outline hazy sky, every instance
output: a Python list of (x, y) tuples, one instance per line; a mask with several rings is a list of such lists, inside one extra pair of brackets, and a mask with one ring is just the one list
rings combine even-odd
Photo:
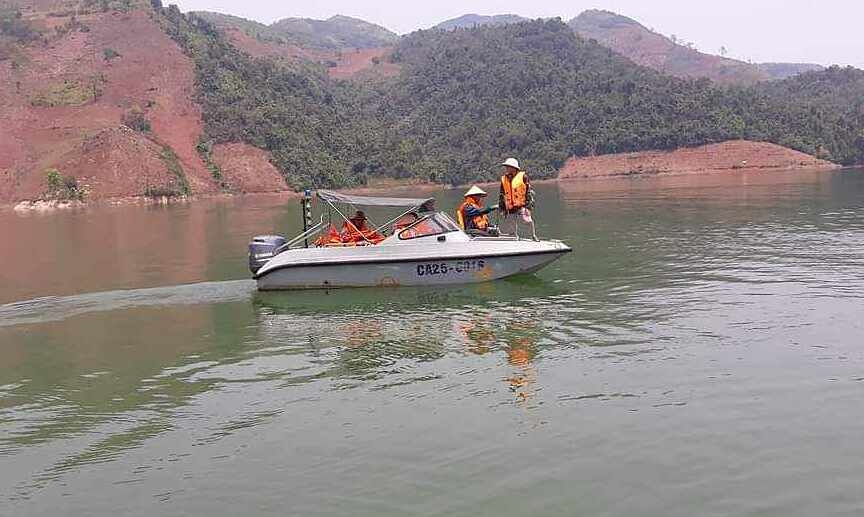
[(611, 10), (630, 17), (667, 36), (672, 34), (694, 43), (703, 52), (718, 53), (720, 47), (725, 46), (733, 57), (757, 62), (776, 61), (813, 62), (823, 64), (850, 64), (864, 68), (864, 0), (532, 0), (441, 0), (417, 3), (392, 0), (315, 0), (308, 2), (287, 2), (276, 0), (173, 0), (184, 10), (209, 10), (232, 14), (268, 23), (284, 17), (326, 18), (336, 14), (349, 15), (382, 25), (400, 34), (431, 26), (446, 19), (469, 13), (490, 14), (513, 13), (528, 17), (560, 17), (566, 21), (586, 9), (595, 8)]

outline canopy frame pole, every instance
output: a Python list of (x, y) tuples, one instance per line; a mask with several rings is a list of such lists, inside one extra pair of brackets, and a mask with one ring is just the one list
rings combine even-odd
[(394, 218), (384, 223), (384, 225), (377, 229), (380, 231), (381, 228), (385, 228), (389, 225), (396, 222), (398, 220), (402, 217), (417, 210), (418, 207), (412, 207)]
[(365, 235), (358, 229), (354, 223), (341, 212), (334, 204), (329, 201), (327, 201), (330, 206), (355, 230), (363, 239), (368, 245), (373, 245), (373, 243), (367, 239)]
[[(381, 227), (377, 226), (371, 219), (367, 214), (366, 218), (372, 225), (376, 232), (377, 230), (380, 234)], [(360, 210), (357, 206), (351, 203), (347, 203), (355, 212)], [(365, 212), (364, 210), (364, 214), (365, 216)]]
[(319, 232), (323, 227), (324, 219), (322, 214), (320, 218), (319, 222), (312, 226), (302, 233), (298, 235), (288, 242), (280, 247), (277, 251), (277, 254), (285, 249), (289, 249), (295, 244), (301, 240), (312, 236)]

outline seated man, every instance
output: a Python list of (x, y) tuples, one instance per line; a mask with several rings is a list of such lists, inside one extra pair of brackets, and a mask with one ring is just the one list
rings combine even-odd
[(490, 226), (488, 218), (488, 214), (492, 211), (498, 208), (497, 205), (492, 207), (484, 207), (484, 199), (488, 194), (477, 186), (475, 184), (465, 193), (463, 202), (457, 210), (457, 219), (460, 225), (466, 233), (479, 234), (487, 234)]
[(348, 243), (370, 242), (376, 244), (384, 239), (382, 235), (367, 225), (367, 221), (364, 211), (358, 210), (352, 217), (343, 224), (341, 235), (343, 242)]

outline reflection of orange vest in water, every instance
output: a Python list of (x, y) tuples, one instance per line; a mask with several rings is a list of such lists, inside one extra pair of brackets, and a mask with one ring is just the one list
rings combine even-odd
[[(487, 230), (489, 225), (487, 214), (476, 216), (470, 218), (466, 216), (465, 209), (469, 207), (475, 208), (477, 210), (482, 210), (481, 206), (475, 202), (472, 198), (468, 197), (459, 207), (456, 212), (458, 223), (463, 230), (470, 229)], [(470, 226), (466, 225), (468, 224), (465, 224), (470, 222)]]
[(505, 209), (509, 212), (525, 207), (527, 202), (527, 185), (525, 182), (525, 175), (524, 171), (518, 171), (511, 180), (505, 175), (501, 177), (501, 187), (504, 195)]

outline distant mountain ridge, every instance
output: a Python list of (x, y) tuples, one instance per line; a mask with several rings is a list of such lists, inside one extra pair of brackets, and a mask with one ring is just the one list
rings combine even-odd
[(358, 19), (340, 15), (336, 15), (325, 20), (318, 20), (302, 18), (288, 18), (280, 20), (269, 26), (274, 30), (293, 36), (307, 43), (327, 48), (339, 47), (370, 48), (385, 46), (394, 43), (399, 39), (398, 35), (381, 26)]
[(774, 80), (781, 80), (805, 73), (823, 71), (827, 68), (819, 64), (807, 63), (760, 63), (756, 65)]
[(454, 30), (460, 28), (468, 28), (491, 25), (492, 26), (500, 26), (527, 21), (530, 19), (514, 14), (486, 15), (482, 15), (471, 13), (447, 20), (436, 25), (431, 28), (442, 30)]
[(680, 77), (706, 77), (720, 83), (752, 83), (771, 79), (770, 75), (755, 65), (740, 61), (710, 54), (706, 54), (652, 31), (633, 19), (609, 11), (599, 10), (586, 10), (567, 24), (578, 34), (589, 39), (593, 39), (630, 59), (638, 64), (649, 67), (664, 73)]
[(825, 70), (822, 65), (805, 63), (751, 63), (699, 51), (684, 41), (677, 41), (649, 29), (632, 19), (613, 12), (601, 10), (587, 10), (569, 22), (570, 27), (582, 37), (597, 40), (600, 44), (612, 49), (637, 63), (671, 75), (687, 78), (706, 77), (720, 83), (752, 83), (760, 81), (785, 79), (805, 72)]
[[(804, 72), (824, 70), (821, 65), (804, 63), (772, 63), (756, 64), (702, 52), (683, 41), (678, 41), (649, 29), (633, 19), (610, 11), (600, 10), (587, 10), (568, 22), (569, 27), (581, 37), (592, 39), (639, 64), (673, 76), (685, 78), (707, 78), (722, 84), (753, 84), (762, 81), (784, 79)], [(260, 41), (294, 46), (300, 49), (339, 51), (347, 49), (384, 49), (394, 46), (400, 39), (399, 35), (381, 26), (346, 16), (338, 15), (325, 20), (302, 18), (287, 18), (268, 25), (234, 16), (211, 12), (193, 13), (222, 29), (236, 29)], [(438, 23), (432, 29), (448, 31), (485, 26), (502, 26), (526, 22), (528, 18), (513, 14), (483, 15), (470, 13)]]
[(400, 38), (397, 34), (381, 26), (355, 18), (339, 15), (323, 20), (303, 18), (286, 18), (269, 25), (229, 15), (205, 11), (199, 11), (193, 13), (220, 28), (234, 28), (239, 29), (258, 39), (281, 42), (306, 48), (321, 49), (376, 48), (392, 45)]

